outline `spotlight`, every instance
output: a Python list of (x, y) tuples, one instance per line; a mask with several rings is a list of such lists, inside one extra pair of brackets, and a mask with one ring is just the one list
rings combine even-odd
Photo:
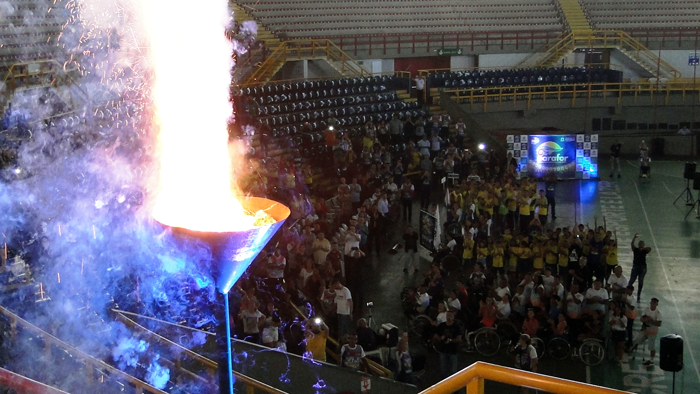
[(314, 319), (314, 323), (317, 325), (321, 325), (322, 323), (322, 319), (317, 317), (317, 318)]
[(21, 173), (21, 169), (19, 168), (15, 168), (14, 171), (15, 174), (19, 174)]
[(481, 150), (485, 150), (486, 148), (485, 144), (481, 143), (478, 146), (479, 149)]
[(330, 131), (333, 131), (334, 129), (334, 125), (333, 127), (332, 125), (328, 127), (329, 132)]

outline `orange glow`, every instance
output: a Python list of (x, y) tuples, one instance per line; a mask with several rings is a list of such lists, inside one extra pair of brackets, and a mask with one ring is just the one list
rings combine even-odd
[(142, 0), (146, 39), (149, 43), (149, 60), (155, 75), (153, 94), (156, 111), (156, 125), (160, 130), (159, 138), (160, 158), (160, 189), (152, 215), (157, 221), (170, 226), (210, 232), (224, 232), (248, 229), (255, 225), (255, 217), (246, 214), (236, 197), (237, 191), (232, 175), (232, 159), (229, 153), (227, 123), (232, 113), (229, 97), (232, 46), (223, 33), (230, 17), (227, 2), (222, 0), (172, 5), (152, 0)]

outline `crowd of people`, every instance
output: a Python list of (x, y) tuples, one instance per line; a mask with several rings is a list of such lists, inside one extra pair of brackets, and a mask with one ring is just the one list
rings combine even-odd
[[(406, 315), (427, 314), (436, 322), (425, 342), (435, 341), (435, 347), (441, 355), (442, 372), (446, 376), (457, 371), (457, 343), (468, 340), (466, 334), (483, 326), (490, 327), (506, 319), (529, 338), (564, 335), (574, 343), (589, 338), (610, 335), (619, 363), (636, 342), (632, 331), (646, 272), (646, 255), (651, 251), (642, 241), (632, 240), (634, 257), (632, 272), (624, 273), (618, 264), (618, 241), (615, 229), (609, 229), (604, 217), (591, 223), (560, 223), (556, 215), (556, 176), (548, 177), (539, 183), (530, 179), (520, 179), (512, 156), (501, 159), (495, 150), (472, 146), (466, 137), (466, 128), (461, 118), (455, 122), (446, 114), (404, 120), (395, 117), (388, 123), (366, 123), (361, 134), (353, 136), (336, 129), (330, 147), (333, 165), (325, 174), (337, 179), (332, 195), (325, 194), (314, 182), (310, 166), (279, 165), (277, 191), (285, 190), (295, 226), (285, 227), (276, 245), (260, 255), (248, 279), (241, 282), (240, 292), (261, 292), (254, 305), (268, 305), (256, 314), (255, 309), (241, 314), (244, 327), (241, 333), (246, 338), (269, 346), (280, 346), (279, 335), (269, 335), (270, 331), (282, 331), (294, 315), (294, 304), (309, 318), (304, 325), (300, 343), (285, 342), (287, 349), (326, 362), (325, 347), (331, 335), (341, 339), (340, 364), (362, 368), (364, 351), (374, 350), (382, 339), (358, 318), (364, 304), (363, 274), (367, 271), (369, 255), (381, 258), (398, 248), (394, 244), (398, 239), (405, 255), (401, 259), (405, 274), (416, 275), (418, 286), (406, 298)], [(431, 253), (431, 268), (421, 277), (415, 213), (417, 209), (434, 210), (443, 204), (444, 186), (449, 196), (445, 201), (444, 239), (439, 248)], [(403, 381), (412, 382), (408, 335), (401, 335), (396, 348), (396, 371)], [(446, 276), (456, 274), (461, 280), (446, 286)], [(275, 316), (282, 317), (282, 330), (276, 330)], [(397, 234), (395, 223), (402, 223), (405, 234)], [(458, 264), (446, 264), (448, 256), (457, 257)], [(530, 340), (523, 336), (523, 351), (527, 351)], [(535, 369), (536, 362), (526, 362), (528, 369)]]

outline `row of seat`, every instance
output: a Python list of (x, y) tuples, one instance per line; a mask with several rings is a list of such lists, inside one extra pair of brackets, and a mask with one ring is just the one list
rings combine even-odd
[(265, 101), (270, 101), (281, 104), (260, 105), (257, 109), (257, 115), (261, 116), (285, 113), (287, 114), (299, 111), (321, 109), (327, 109), (349, 105), (364, 104), (376, 104), (398, 100), (398, 95), (394, 92), (358, 96), (349, 96), (345, 95), (341, 97), (329, 99), (305, 100), (296, 99), (288, 104), (281, 98), (277, 100), (280, 96), (285, 96), (284, 94), (271, 96)]
[(622, 82), (622, 71), (604, 69), (570, 68), (549, 68), (547, 69), (515, 70), (498, 70), (488, 71), (447, 73), (431, 76), (429, 80), (429, 86), (435, 87), (476, 89), (490, 87), (525, 86), (532, 85), (555, 84), (588, 83), (613, 83)]
[(697, 25), (697, 19), (700, 14), (700, 1), (660, 1), (639, 1), (631, 2), (604, 0), (600, 1), (592, 0), (579, 0), (589, 20), (594, 27), (600, 29), (614, 29), (618, 30), (648, 28), (668, 28), (677, 29)]
[(493, 25), (495, 24), (449, 25), (438, 26), (428, 25), (390, 26), (388, 27), (376, 26), (364, 28), (360, 27), (353, 27), (331, 28), (322, 27), (303, 29), (276, 30), (276, 32), (282, 36), (293, 38), (311, 38), (326, 37), (331, 35), (336, 36), (357, 36), (359, 35), (391, 33), (398, 34), (405, 34), (409, 35), (419, 33), (423, 34), (434, 33), (462, 33), (466, 30), (477, 32), (506, 32), (555, 31), (559, 31), (563, 30), (563, 25), (560, 21), (556, 23), (518, 23)]
[[(238, 95), (256, 98), (276, 94), (302, 93), (326, 89), (360, 88), (371, 87), (385, 87), (381, 90), (390, 90), (405, 89), (408, 87), (409, 79), (393, 75), (384, 75), (382, 76), (360, 77), (320, 80), (313, 80), (298, 82), (275, 82), (269, 83), (263, 86), (246, 87), (235, 89), (234, 93)], [(348, 94), (344, 92), (341, 94)]]
[(286, 93), (264, 96), (254, 98), (254, 101), (259, 104), (269, 104), (281, 102), (289, 102), (312, 99), (327, 99), (335, 97), (342, 97), (350, 95), (359, 95), (372, 93), (381, 94), (387, 91), (386, 85), (380, 85), (378, 86), (358, 86), (339, 88), (322, 89), (310, 90), (302, 92), (290, 93)]
[(512, 17), (523, 16), (541, 16), (546, 13), (556, 12), (555, 6), (545, 7), (504, 7), (494, 6), (494, 7), (480, 10), (471, 8), (459, 9), (451, 9), (443, 10), (418, 8), (402, 9), (400, 13), (393, 9), (392, 12), (381, 12), (381, 10), (369, 9), (360, 9), (362, 10), (339, 8), (318, 8), (299, 10), (283, 9), (257, 10), (254, 12), (255, 16), (262, 19), (269, 18), (273, 18), (288, 17), (291, 12), (298, 12), (303, 11), (304, 16), (316, 16), (320, 17), (331, 16), (338, 16), (338, 12), (342, 12), (343, 16), (351, 17), (356, 16), (378, 16), (391, 17), (397, 15), (422, 15), (426, 16), (435, 15), (457, 15), (465, 17), (476, 15), (502, 15), (506, 14)]
[(307, 124), (315, 131), (326, 129), (327, 125), (326, 120), (332, 117), (337, 118), (340, 125), (359, 125), (364, 124), (368, 121), (379, 121), (383, 120), (388, 121), (391, 119), (390, 113), (396, 113), (402, 116), (406, 116), (406, 111), (416, 111), (421, 108), (420, 104), (415, 102), (394, 101), (396, 102), (384, 103), (377, 105), (372, 105), (350, 106), (324, 110), (294, 114), (283, 114), (275, 116), (258, 117), (258, 122), (271, 128), (275, 127), (298, 126), (299, 130)]
[(524, 4), (505, 1), (473, 0), (467, 3), (455, 0), (417, 0), (411, 1), (403, 0), (387, 1), (377, 2), (373, 0), (361, 1), (348, 1), (342, 2), (330, 0), (321, 0), (310, 2), (301, 2), (294, 0), (238, 0), (237, 3), (247, 9), (256, 9), (268, 7), (281, 7), (288, 6), (298, 8), (331, 7), (333, 6), (351, 8), (376, 8), (380, 7), (397, 9), (409, 7), (438, 7), (442, 6), (455, 7), (483, 7), (488, 8), (492, 6), (529, 6), (552, 5), (551, 1), (547, 0), (529, 0)]

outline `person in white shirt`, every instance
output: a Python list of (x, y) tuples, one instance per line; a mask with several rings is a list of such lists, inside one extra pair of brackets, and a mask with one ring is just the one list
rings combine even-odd
[(496, 306), (498, 311), (497, 315), (499, 319), (507, 319), (509, 316), (511, 312), (510, 299), (509, 294), (504, 294), (501, 299), (501, 300), (496, 302)]
[(353, 311), (353, 304), (351, 292), (348, 288), (342, 285), (338, 279), (334, 279), (332, 285), (335, 289), (335, 298), (336, 312), (338, 320), (338, 326), (339, 336), (342, 337), (349, 334), (351, 318)]
[(613, 302), (611, 306), (609, 322), (611, 330), (611, 338), (615, 346), (615, 350), (618, 365), (623, 361), (624, 353), (625, 333), (627, 322), (627, 318), (624, 314), (623, 309)]
[(353, 248), (359, 249), (361, 239), (361, 235), (356, 232), (355, 226), (350, 225), (352, 226), (348, 226), (348, 232), (345, 237), (344, 244), (345, 245), (344, 252), (345, 255), (350, 255)]
[(629, 349), (632, 347), (633, 341), (633, 325), (634, 321), (637, 317), (637, 301), (634, 295), (634, 286), (628, 285), (625, 293), (621, 299), (625, 306), (625, 316), (628, 318), (626, 330), (627, 333), (626, 348)]
[(656, 353), (655, 340), (658, 334), (658, 330), (662, 323), (662, 317), (660, 312), (657, 307), (659, 302), (658, 298), (651, 298), (650, 307), (645, 309), (642, 315), (641, 320), (643, 324), (643, 330), (638, 334), (633, 343), (631, 353), (635, 352), (639, 344), (647, 341), (647, 345), (650, 351), (650, 359), (646, 361), (643, 365), (648, 366), (654, 365), (654, 358)]
[(427, 135), (423, 135), (423, 138), (417, 142), (417, 146), (420, 148), (420, 152), (421, 156), (428, 155), (430, 155), (430, 149), (431, 143), (428, 139)]
[(581, 304), (585, 301), (584, 295), (579, 292), (579, 287), (577, 283), (573, 283), (570, 288), (570, 292), (566, 295), (567, 311), (567, 315), (570, 319), (575, 320), (579, 319), (581, 314), (582, 308)]
[(551, 295), (555, 295), (559, 296), (560, 299), (564, 299), (564, 295), (565, 291), (564, 285), (561, 282), (561, 278), (559, 275), (555, 275), (557, 276), (554, 276), (554, 282), (552, 288)]
[(312, 243), (312, 248), (314, 259), (314, 264), (319, 265), (325, 263), (327, 256), (331, 249), (330, 241), (325, 238), (325, 234), (321, 231), (317, 236), (316, 240)]
[(547, 267), (546, 267), (544, 271), (544, 276), (542, 277), (542, 281), (544, 286), (545, 292), (545, 294), (551, 294), (552, 292), (552, 286), (554, 282), (554, 276), (552, 276), (551, 268)]
[(510, 296), (511, 294), (509, 287), (508, 289), (507, 281), (505, 278), (501, 278), (499, 282), (499, 287), (495, 289), (496, 293), (497, 293), (498, 297), (502, 298), (505, 294), (506, 295)]
[(609, 295), (607, 291), (601, 287), (601, 281), (597, 279), (593, 282), (593, 287), (588, 289), (585, 296), (587, 309), (590, 311), (594, 311), (596, 310), (604, 313), (607, 304), (609, 299)]
[(461, 303), (458, 298), (455, 290), (451, 290), (449, 294), (448, 303), (449, 310), (450, 310), (456, 313), (456, 312), (461, 311), (462, 305), (461, 307)]
[(614, 269), (607, 282), (607, 290), (613, 293), (613, 297), (620, 296), (624, 293), (628, 284), (628, 278), (622, 274), (622, 267), (618, 265)]

